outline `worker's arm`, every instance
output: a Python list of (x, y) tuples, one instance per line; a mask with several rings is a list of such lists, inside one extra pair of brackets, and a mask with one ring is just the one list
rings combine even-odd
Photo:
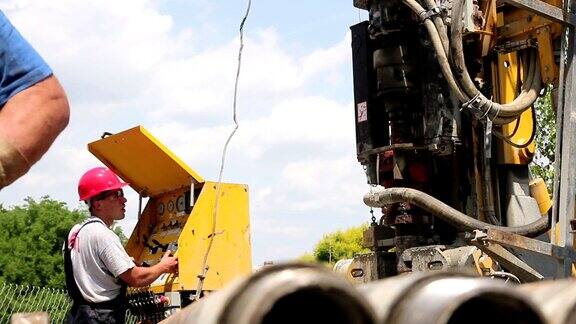
[(49, 66), (13, 26), (5, 15), (0, 10), (0, 189), (8, 185), (27, 172), (32, 165), (39, 160), (48, 149), (58, 135), (68, 125), (69, 115), (69, 107), (65, 93)]
[(53, 75), (12, 96), (0, 111), (0, 189), (9, 184), (27, 172), (32, 165), (40, 159), (63, 129), (67, 126), (69, 119), (69, 107), (67, 98), (57, 79)]
[(120, 278), (127, 284), (132, 287), (142, 287), (150, 285), (155, 280), (163, 273), (173, 273), (177, 272), (178, 266), (178, 262), (177, 257), (170, 256), (172, 252), (168, 250), (158, 264), (148, 267), (142, 267), (136, 266), (120, 274)]

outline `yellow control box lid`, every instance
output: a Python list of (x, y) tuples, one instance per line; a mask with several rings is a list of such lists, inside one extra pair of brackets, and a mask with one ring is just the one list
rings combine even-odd
[(176, 189), (204, 183), (204, 179), (182, 161), (152, 135), (143, 126), (138, 126), (104, 138), (88, 144), (88, 150), (140, 194), (145, 197), (152, 197)]

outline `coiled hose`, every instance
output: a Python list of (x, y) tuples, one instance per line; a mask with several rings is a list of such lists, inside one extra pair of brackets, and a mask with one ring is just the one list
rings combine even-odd
[[(466, 68), (463, 51), (462, 38), (462, 27), (463, 1), (455, 1), (452, 11), (452, 29), (449, 41), (447, 34), (447, 28), (439, 15), (433, 15), (433, 21), (427, 18), (423, 18), (423, 23), (429, 35), (442, 72), (450, 88), (456, 96), (458, 100), (466, 106), (474, 107), (478, 111), (474, 115), (480, 119), (487, 117), (494, 123), (500, 125), (508, 123), (518, 118), (522, 112), (532, 106), (541, 90), (542, 86), (541, 82), (540, 69), (535, 51), (530, 51), (527, 70), (521, 92), (513, 102), (506, 104), (500, 104), (492, 101), (484, 96), (475, 86)], [(424, 17), (429, 12), (415, 0), (403, 0), (404, 4), (420, 17)], [(426, 0), (428, 9), (434, 12), (440, 12), (433, 0)], [(453, 64), (451, 65), (448, 57), (452, 58)], [(459, 72), (453, 74), (453, 70)]]

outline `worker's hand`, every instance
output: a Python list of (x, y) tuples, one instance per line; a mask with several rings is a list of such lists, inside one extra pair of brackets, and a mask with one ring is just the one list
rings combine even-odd
[(171, 250), (167, 250), (160, 261), (164, 269), (163, 273), (176, 273), (178, 270), (178, 258), (173, 256), (172, 257), (172, 252)]

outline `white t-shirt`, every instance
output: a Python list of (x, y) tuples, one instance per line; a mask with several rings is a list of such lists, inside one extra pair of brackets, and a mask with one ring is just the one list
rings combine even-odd
[(71, 258), (74, 277), (77, 285), (83, 296), (87, 301), (97, 303), (111, 300), (118, 296), (121, 286), (118, 276), (128, 270), (134, 267), (135, 265), (122, 246), (118, 236), (114, 232), (109, 229), (103, 221), (96, 217), (92, 216), (85, 221), (87, 222), (96, 220), (96, 222), (90, 223), (83, 227), (78, 234), (81, 224), (75, 225), (71, 230), (68, 236), (68, 245), (71, 250)]

